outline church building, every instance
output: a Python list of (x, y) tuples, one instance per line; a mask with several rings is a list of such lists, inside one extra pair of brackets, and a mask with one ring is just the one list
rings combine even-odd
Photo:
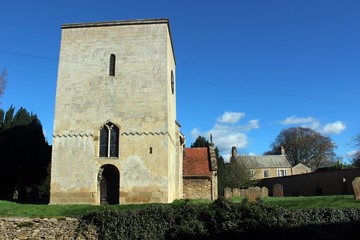
[(183, 196), (182, 174), (183, 170), (183, 150), (185, 140), (180, 131), (180, 126), (176, 119), (176, 63), (168, 19), (149, 19), (143, 20), (84, 23), (62, 25), (62, 33), (58, 71), (54, 122), (51, 176), (50, 204), (122, 204), (155, 202), (160, 203), (168, 203)]

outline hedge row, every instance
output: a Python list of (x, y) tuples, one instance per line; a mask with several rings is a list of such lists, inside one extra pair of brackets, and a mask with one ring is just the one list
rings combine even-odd
[(233, 203), (219, 199), (208, 205), (195, 205), (185, 202), (179, 206), (163, 205), (157, 205), (138, 210), (124, 211), (118, 211), (110, 208), (89, 213), (82, 217), (79, 226), (79, 232), (89, 224), (95, 225), (98, 230), (101, 239), (140, 239), (144, 240), (159, 239), (220, 239), (256, 237), (262, 237), (282, 239), (287, 239), (291, 234), (291, 239), (341, 239), (359, 239), (358, 230), (360, 226), (360, 209), (344, 209), (340, 210), (334, 209), (292, 210), (274, 206), (264, 206), (261, 202), (251, 203), (245, 200), (240, 203)]

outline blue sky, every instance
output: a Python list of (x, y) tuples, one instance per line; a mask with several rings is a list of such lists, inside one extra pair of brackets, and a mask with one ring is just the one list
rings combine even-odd
[(67, 0), (57, 1), (35, 0), (3, 0), (1, 4), (0, 25), (0, 68), (6, 68), (8, 73), (8, 84), (4, 95), (0, 100), (0, 107), (7, 110), (12, 103), (17, 108), (24, 107), (29, 111), (37, 114), (43, 125), (46, 137), (51, 144), (54, 112), (58, 60), (61, 37), (61, 24), (71, 23), (156, 18), (169, 18), (177, 64), (177, 118), (189, 147), (198, 135), (208, 138), (212, 133), (214, 142), (221, 154), (226, 159), (232, 146), (236, 146), (239, 153), (259, 155), (270, 149), (270, 145), (282, 130), (291, 127), (306, 126), (330, 137), (337, 145), (336, 153), (346, 159), (353, 150), (352, 140), (360, 131), (359, 119), (360, 115), (360, 1), (322, 0), (304, 0), (300, 1), (282, 0), (163, 1)]

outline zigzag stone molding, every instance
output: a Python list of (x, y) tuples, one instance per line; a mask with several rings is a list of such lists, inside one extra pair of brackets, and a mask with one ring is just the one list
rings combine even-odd
[(93, 134), (89, 133), (77, 133), (72, 134), (61, 134), (63, 135), (58, 134), (54, 135), (54, 134), (52, 135), (54, 139), (55, 138), (60, 138), (65, 137), (63, 138), (71, 137), (69, 138), (74, 137), (93, 137)]
[(122, 135), (127, 135), (125, 136), (133, 135), (131, 136), (138, 135), (154, 135), (152, 136), (157, 135), (165, 135), (169, 132), (124, 132), (122, 133), (120, 134)]
[[(93, 134), (89, 133), (71, 133), (67, 134), (53, 134), (52, 137), (55, 138), (79, 137), (93, 137)], [(144, 135), (148, 136), (149, 135), (153, 135), (151, 136), (157, 135), (157, 136), (161, 135), (165, 135), (169, 132), (124, 132), (120, 134), (123, 135), (130, 136), (140, 135), (138, 136)]]

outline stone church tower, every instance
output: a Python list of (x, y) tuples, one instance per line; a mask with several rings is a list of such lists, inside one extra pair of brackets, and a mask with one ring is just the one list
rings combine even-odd
[(168, 19), (143, 20), (86, 23), (62, 25), (62, 34), (58, 72), (53, 139), (50, 204), (98, 204), (107, 203), (112, 204), (143, 203), (153, 202), (166, 203), (182, 197), (182, 166), (184, 139), (180, 132), (180, 126), (176, 120), (176, 83), (175, 58)]

